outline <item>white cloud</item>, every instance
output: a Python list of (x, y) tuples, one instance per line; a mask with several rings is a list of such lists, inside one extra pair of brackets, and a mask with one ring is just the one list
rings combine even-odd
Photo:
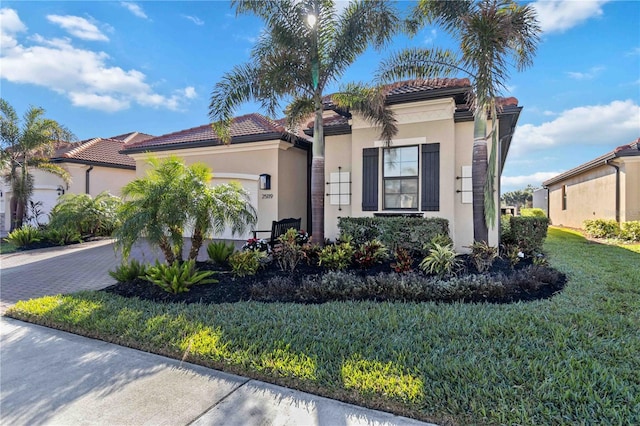
[(535, 187), (539, 187), (545, 181), (563, 172), (561, 171), (553, 171), (549, 172), (537, 172), (529, 175), (513, 176), (501, 176), (501, 185), (504, 190), (504, 187), (514, 187), (523, 188), (530, 184)]
[(58, 25), (72, 35), (85, 40), (100, 41), (109, 41), (108, 37), (101, 32), (95, 25), (86, 19), (81, 17), (68, 15), (64, 16), (58, 15), (48, 15), (47, 19), (51, 22)]
[(626, 53), (626, 56), (635, 56), (640, 55), (640, 47), (635, 47), (637, 48), (632, 49)]
[(576, 72), (570, 71), (565, 73), (571, 78), (578, 80), (591, 80), (598, 76), (605, 68), (601, 66), (593, 67), (588, 70), (589, 71), (583, 72)]
[(432, 44), (435, 40), (437, 37), (437, 30), (435, 29), (431, 29), (429, 32), (429, 33), (425, 38), (423, 42), (426, 44)]
[(640, 107), (635, 101), (629, 100), (622, 101), (618, 100), (605, 105), (596, 105), (579, 107), (563, 111), (552, 121), (546, 122), (539, 125), (525, 124), (518, 126), (514, 136), (510, 152), (510, 156), (530, 155), (532, 151), (557, 146), (580, 145), (603, 145), (607, 146), (624, 144), (637, 138), (640, 133)]
[[(47, 39), (37, 34), (28, 38), (32, 44), (27, 46), (18, 42), (15, 34), (26, 29), (15, 13), (15, 19), (10, 20), (11, 26), (2, 26), (2, 36), (3, 46), (0, 56), (2, 63), (1, 78), (14, 83), (43, 86), (69, 98), (72, 105), (112, 112), (129, 108), (133, 103), (156, 108), (179, 109), (188, 100), (196, 96), (195, 89), (191, 86), (175, 91), (170, 96), (156, 93), (150, 84), (146, 82), (146, 74), (134, 69), (125, 70), (117, 66), (108, 65), (111, 59), (107, 53), (83, 49), (73, 46), (70, 39)], [(13, 14), (2, 11), (3, 16), (13, 17)]]
[(25, 32), (27, 28), (13, 9), (3, 8), (0, 11), (0, 44), (3, 50), (14, 47), (16, 45), (16, 41), (14, 37), (17, 33)]
[(127, 9), (133, 14), (139, 18), (148, 19), (148, 17), (141, 7), (137, 4), (132, 2), (121, 2), (120, 4)]
[(182, 17), (191, 21), (196, 25), (200, 26), (204, 25), (204, 21), (203, 21), (199, 18), (197, 16), (185, 15), (181, 15)]
[(563, 32), (586, 21), (591, 18), (603, 15), (602, 6), (611, 0), (540, 0), (531, 4), (536, 10), (542, 31), (546, 33)]

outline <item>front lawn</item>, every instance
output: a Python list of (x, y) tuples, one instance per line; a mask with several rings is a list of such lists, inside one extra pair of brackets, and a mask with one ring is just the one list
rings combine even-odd
[(162, 304), (125, 298), (103, 292), (86, 292), (68, 296), (47, 297), (18, 304), (8, 312), (9, 316), (165, 355), (355, 403), (444, 424), (640, 424), (640, 314), (640, 255), (634, 246), (617, 247), (593, 243), (570, 231), (551, 228), (545, 246), (552, 265), (570, 277), (564, 291), (549, 300), (503, 304), (334, 302), (314, 305), (248, 302), (208, 305)]

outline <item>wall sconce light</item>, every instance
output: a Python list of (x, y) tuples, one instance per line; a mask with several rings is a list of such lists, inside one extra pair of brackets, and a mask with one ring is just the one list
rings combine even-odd
[(271, 188), (271, 176), (268, 174), (261, 174), (259, 177), (259, 185), (261, 190), (270, 190)]
[(64, 188), (60, 185), (58, 185), (57, 190), (57, 195), (60, 196), (65, 194), (65, 192)]

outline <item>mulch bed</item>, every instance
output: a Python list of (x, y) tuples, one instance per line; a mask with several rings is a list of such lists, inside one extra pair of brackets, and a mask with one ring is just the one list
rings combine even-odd
[[(221, 267), (205, 262), (199, 262), (197, 267), (201, 270), (211, 270), (216, 271), (215, 279), (219, 280), (217, 284), (200, 285), (194, 286), (187, 292), (174, 295), (166, 292), (159, 287), (145, 280), (140, 279), (130, 282), (118, 283), (104, 289), (104, 291), (126, 297), (135, 297), (145, 300), (164, 303), (202, 303), (209, 304), (230, 303), (252, 300), (252, 290), (257, 286), (263, 286), (273, 277), (290, 277), (288, 273), (280, 271), (276, 262), (272, 262), (258, 272), (255, 276), (235, 277), (228, 267)], [(561, 291), (566, 283), (566, 277), (558, 272), (559, 279), (555, 282), (527, 288), (520, 288), (508, 287), (505, 295), (500, 297), (481, 295), (474, 297), (465, 298), (465, 302), (511, 303), (518, 301), (529, 301), (548, 298)], [(322, 267), (300, 264), (292, 277), (295, 283), (299, 284), (303, 278), (311, 275), (318, 276), (326, 272)], [(390, 265), (391, 261), (366, 270), (361, 270), (353, 268), (347, 270), (363, 277), (392, 272)], [(494, 275), (502, 274), (508, 276), (514, 273), (508, 261), (499, 258), (488, 273)], [(292, 302), (291, 294), (283, 294), (281, 300), (276, 297), (270, 297), (269, 302)], [(531, 261), (527, 259), (520, 262), (516, 267), (516, 272), (531, 265)], [(476, 273), (475, 269), (465, 257), (465, 273)], [(324, 303), (332, 300), (315, 300), (314, 303)], [(440, 300), (438, 302), (447, 302), (455, 300)]]

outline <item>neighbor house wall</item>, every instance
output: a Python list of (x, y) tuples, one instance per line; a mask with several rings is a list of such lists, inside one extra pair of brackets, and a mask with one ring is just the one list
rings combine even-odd
[(617, 160), (620, 164), (621, 174), (621, 206), (620, 219), (622, 222), (629, 221), (636, 221), (640, 220), (640, 157), (624, 157)]
[[(549, 185), (549, 217), (553, 225), (577, 228), (582, 228), (584, 220), (593, 219), (616, 219), (615, 201), (616, 191), (616, 183), (615, 168), (604, 164), (603, 165), (556, 183)], [(565, 188), (566, 198), (566, 209), (563, 209), (563, 187)]]

